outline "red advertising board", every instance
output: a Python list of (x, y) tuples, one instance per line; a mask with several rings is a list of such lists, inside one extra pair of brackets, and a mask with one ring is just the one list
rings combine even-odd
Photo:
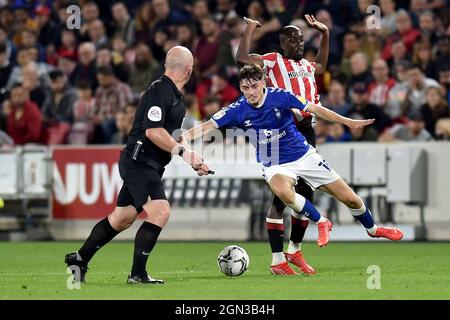
[(105, 217), (114, 209), (118, 193), (123, 183), (120, 177), (117, 163), (119, 158), (121, 147), (55, 147), (52, 152), (52, 156), (54, 160), (52, 198), (52, 213), (54, 219), (97, 219)]

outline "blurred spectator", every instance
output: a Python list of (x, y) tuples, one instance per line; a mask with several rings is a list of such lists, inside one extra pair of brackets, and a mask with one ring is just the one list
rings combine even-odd
[(379, 139), (380, 142), (407, 141), (428, 141), (433, 140), (431, 135), (425, 128), (425, 123), (422, 116), (420, 112), (414, 111), (407, 115), (409, 120), (406, 124), (397, 124), (393, 127), (382, 134)]
[(168, 30), (172, 27), (179, 24), (188, 22), (188, 17), (175, 7), (171, 8), (169, 4), (168, 0), (152, 0), (152, 5), (154, 16), (154, 20), (155, 22), (153, 26), (154, 30), (162, 29), (166, 29)]
[(129, 84), (133, 92), (134, 93), (139, 94), (145, 90), (154, 79), (161, 75), (162, 71), (161, 67), (157, 61), (153, 58), (152, 53), (149, 47), (145, 44), (141, 43), (136, 48), (136, 55), (133, 68), (131, 74), (129, 81)]
[(367, 58), (364, 53), (358, 52), (351, 56), (350, 60), (351, 72), (351, 76), (348, 82), (349, 87), (350, 87), (357, 83), (362, 83), (367, 86), (374, 80), (373, 76), (369, 69)]
[(222, 34), (222, 37), (219, 50), (219, 54), (217, 60), (217, 64), (221, 66), (226, 68), (229, 73), (235, 75), (238, 73), (238, 69), (236, 65), (235, 59), (240, 42), (245, 29), (245, 25), (243, 21), (239, 17), (235, 17), (227, 20), (227, 27), (229, 31)]
[(87, 41), (89, 38), (88, 32), (89, 30), (90, 23), (100, 18), (99, 17), (100, 13), (99, 9), (97, 5), (94, 1), (87, 1), (81, 6), (82, 21), (80, 33), (83, 41)]
[(316, 144), (322, 144), (326, 142), (326, 139), (328, 135), (328, 129), (329, 123), (325, 120), (321, 118), (316, 118), (315, 134), (316, 136)]
[(439, 82), (441, 85), (443, 90), (443, 94), (448, 104), (450, 105), (450, 65), (448, 66), (443, 66), (439, 71)]
[(395, 2), (392, 0), (380, 0), (379, 3), (382, 15), (381, 20), (381, 26), (384, 34), (389, 36), (395, 32), (396, 32), (396, 19)]
[(217, 7), (215, 16), (215, 20), (218, 22), (221, 27), (222, 30), (226, 29), (226, 24), (227, 20), (238, 16), (234, 8), (236, 4), (236, 0), (217, 0)]
[(450, 118), (444, 118), (437, 121), (435, 128), (435, 135), (438, 140), (450, 140)]
[(13, 139), (4, 131), (0, 129), (0, 148), (1, 148), (6, 145), (7, 146), (12, 146), (14, 143)]
[(130, 46), (134, 43), (135, 27), (135, 22), (133, 18), (131, 18), (127, 8), (123, 2), (117, 2), (113, 4), (111, 9), (113, 18), (114, 19), (113, 28), (114, 35), (118, 35), (123, 38), (127, 45)]
[(396, 83), (395, 80), (389, 77), (389, 71), (387, 63), (382, 59), (376, 59), (372, 65), (372, 73), (375, 80), (369, 84), (368, 88), (369, 94), (369, 102), (378, 106), (385, 109), (389, 96), (389, 92)]
[(146, 1), (139, 7), (136, 13), (135, 18), (135, 31), (134, 35), (136, 43), (142, 42), (146, 43), (150, 40), (151, 36), (151, 30), (153, 25), (153, 21), (154, 15), (152, 9), (152, 4), (150, 1)]
[(422, 12), (419, 17), (419, 26), (421, 34), (420, 38), (421, 38), (422, 41), (426, 41), (432, 45), (436, 44), (438, 38), (436, 32), (436, 26), (435, 17), (432, 11), (427, 10), (423, 12)]
[(185, 24), (181, 24), (177, 25), (176, 30), (176, 39), (180, 45), (184, 46), (190, 50), (192, 51), (194, 48), (196, 44), (196, 40), (195, 33), (192, 26), (190, 24), (184, 23)]
[(115, 114), (120, 111), (125, 109), (127, 106), (133, 99), (132, 91), (128, 85), (118, 80), (115, 76), (111, 67), (109, 66), (102, 66), (97, 69), (97, 78), (99, 85), (95, 93), (96, 105), (96, 124), (100, 125), (102, 130), (104, 143), (110, 143), (113, 136), (117, 129), (115, 123)]
[(323, 105), (337, 113), (343, 116), (347, 116), (352, 106), (345, 100), (346, 96), (345, 88), (344, 88), (343, 84), (336, 80), (332, 80), (330, 84), (328, 93), (327, 97), (323, 100)]
[(204, 108), (205, 106), (204, 101), (206, 96), (211, 95), (217, 96), (222, 107), (223, 106), (227, 106), (231, 103), (235, 101), (239, 96), (239, 91), (232, 85), (228, 81), (228, 77), (225, 70), (222, 69), (212, 76), (211, 80), (207, 79), (202, 82), (197, 88), (195, 93), (197, 98), (199, 102), (199, 110), (202, 117), (206, 116)]
[(6, 34), (10, 37), (12, 37), (14, 33), (14, 14), (11, 8), (7, 6), (0, 8), (0, 24), (1, 28), (5, 30)]
[[(379, 134), (377, 130), (372, 126), (366, 126), (361, 128), (355, 129), (349, 128), (349, 129), (351, 136), (351, 141), (356, 142), (370, 142), (377, 141)], [(360, 114), (358, 113), (352, 113), (352, 114), (348, 116), (353, 119), (361, 120), (365, 118)]]
[(375, 119), (374, 126), (378, 132), (382, 132), (391, 125), (391, 120), (383, 110), (377, 106), (368, 102), (368, 97), (367, 86), (363, 83), (357, 83), (350, 89), (350, 93), (352, 101), (352, 109), (350, 113), (356, 112), (362, 115), (366, 119)]
[(68, 78), (71, 79), (75, 70), (77, 66), (77, 60), (75, 59), (70, 55), (62, 54), (64, 55), (59, 56), (58, 58), (56, 67), (60, 70), (63, 71)]
[(220, 29), (218, 24), (212, 15), (207, 17), (203, 18), (201, 22), (203, 35), (199, 40), (196, 47), (194, 51), (195, 65), (201, 77), (206, 78), (210, 77), (217, 69), (216, 60), (219, 52), (220, 38)]
[(343, 36), (343, 47), (342, 58), (340, 64), (340, 73), (344, 75), (348, 80), (351, 76), (351, 67), (350, 58), (356, 53), (361, 50), (360, 39), (359, 35), (355, 32), (351, 31), (347, 31)]
[(5, 50), (6, 56), (6, 61), (10, 63), (11, 65), (15, 62), (16, 54), (16, 48), (15, 46), (10, 39), (9, 39), (5, 29), (2, 27), (0, 27), (0, 44), (5, 45), (6, 47), (6, 52)]
[[(328, 27), (330, 35), (329, 38), (329, 52), (328, 65), (338, 65), (341, 58), (342, 48), (342, 39), (343, 29), (337, 25), (334, 25), (333, 20), (330, 14), (327, 10), (319, 10), (316, 14), (316, 19), (324, 24)], [(317, 34), (316, 38), (319, 39), (319, 34)], [(314, 47), (319, 48), (319, 44)]]
[(387, 62), (391, 70), (391, 73), (395, 75), (395, 71), (396, 65), (399, 61), (406, 60), (410, 61), (410, 56), (407, 52), (406, 46), (405, 45), (402, 39), (398, 38), (399, 39), (394, 40), (391, 48), (392, 56), (388, 59)]
[(77, 99), (73, 107), (73, 116), (74, 122), (68, 137), (68, 144), (86, 144), (91, 142), (94, 128), (95, 112), (95, 98), (93, 97), (93, 93), (89, 83), (87, 82), (80, 82), (77, 86)]
[(43, 46), (38, 42), (38, 35), (36, 31), (32, 29), (24, 29), (20, 32), (21, 40), (21, 47), (29, 48), (33, 47), (37, 49), (38, 53), (37, 59), (35, 61), (45, 62), (45, 50)]
[(22, 85), (29, 93), (30, 101), (34, 102), (38, 107), (41, 110), (45, 102), (49, 96), (49, 92), (48, 88), (40, 83), (38, 73), (38, 68), (35, 62), (30, 62), (24, 66), (22, 70), (23, 78)]
[(209, 119), (216, 113), (221, 110), (221, 103), (220, 99), (216, 96), (215, 95), (211, 95), (204, 98), (204, 116), (203, 118), (205, 121)]
[(397, 32), (390, 36), (389, 37), (381, 55), (384, 60), (391, 58), (392, 54), (391, 48), (394, 41), (401, 37), (406, 47), (406, 50), (410, 53), (412, 52), (413, 46), (416, 41), (420, 36), (420, 31), (413, 28), (412, 22), (408, 12), (402, 9), (397, 11), (396, 22), (397, 28)]
[(425, 127), (428, 132), (430, 132), (434, 137), (435, 133), (435, 127), (436, 123), (439, 119), (449, 117), (450, 115), (450, 110), (448, 105), (446, 101), (441, 97), (440, 93), (440, 89), (436, 87), (429, 87), (426, 91), (426, 104), (422, 105), (420, 110), (424, 119), (425, 123)]
[(91, 42), (85, 42), (80, 45), (78, 49), (78, 53), (79, 61), (75, 69), (70, 77), (70, 81), (74, 86), (81, 81), (85, 81), (90, 83), (92, 88), (95, 89), (97, 85), (96, 76), (95, 57), (96, 59), (96, 48)]
[(389, 92), (387, 104), (384, 110), (394, 121), (402, 114), (401, 110), (401, 106), (405, 99), (408, 90), (407, 73), (407, 69), (410, 67), (411, 63), (405, 60), (400, 60), (395, 66), (395, 72), (397, 83), (393, 86)]
[(192, 13), (192, 17), (194, 21), (197, 36), (201, 36), (203, 35), (202, 31), (201, 22), (204, 18), (210, 15), (210, 13), (207, 0), (195, 0), (193, 4)]
[(102, 46), (107, 45), (108, 41), (108, 37), (106, 33), (105, 25), (104, 24), (101, 20), (97, 19), (89, 23), (88, 27), (88, 31), (89, 41), (90, 41), (94, 44), (97, 49)]
[(76, 60), (78, 59), (78, 43), (76, 35), (74, 31), (67, 29), (63, 29), (61, 32), (61, 46), (57, 49), (57, 53), (58, 55)]
[(12, 71), (12, 66), (8, 60), (7, 57), (7, 48), (5, 43), (0, 43), (0, 102), (4, 101), (3, 100), (3, 96), (6, 92), (6, 86), (9, 78)]
[[(262, 24), (266, 20), (265, 17), (265, 9), (262, 1), (258, 0), (251, 0), (248, 5), (247, 8), (247, 17), (253, 20), (258, 21)], [(305, 25), (307, 25), (306, 22)], [(302, 30), (304, 30), (303, 27)]]
[(123, 82), (127, 82), (129, 78), (129, 71), (123, 60), (123, 56), (116, 55), (114, 60), (111, 50), (106, 46), (102, 46), (97, 49), (96, 60), (96, 68), (103, 66), (111, 66), (115, 75), (119, 80)]
[(425, 77), (422, 71), (419, 66), (415, 65), (411, 65), (407, 71), (407, 89), (406, 96), (401, 106), (403, 115), (406, 115), (412, 111), (418, 111), (422, 105), (426, 102), (426, 92), (429, 87), (439, 87), (439, 83), (435, 80)]
[(436, 63), (439, 68), (439, 69), (446, 68), (450, 68), (450, 35), (446, 35), (448, 36), (443, 36), (439, 38), (438, 43), (438, 52), (436, 60)]
[(113, 144), (126, 144), (128, 136), (128, 134), (131, 128), (131, 126), (128, 120), (126, 111), (124, 110), (120, 110), (122, 111), (117, 112), (115, 116), (117, 131), (114, 135), (111, 142)]
[(10, 91), (10, 99), (5, 101), (3, 108), (8, 117), (7, 120), (7, 134), (13, 139), (15, 144), (20, 145), (31, 143), (36, 143), (40, 142), (42, 121), (41, 114), (38, 107), (34, 103), (29, 100), (27, 91), (19, 84), (15, 84)]
[(326, 143), (333, 142), (347, 142), (352, 140), (352, 137), (350, 133), (346, 131), (343, 125), (339, 123), (333, 123), (328, 126), (328, 134), (326, 138)]
[(198, 101), (195, 95), (186, 95), (185, 97), (186, 109), (186, 114), (182, 125), (182, 129), (187, 130), (195, 126), (199, 119)]
[(413, 55), (412, 62), (420, 67), (425, 76), (437, 80), (438, 78), (437, 65), (432, 58), (432, 48), (429, 42), (426, 40), (418, 42), (414, 45), (414, 50)]
[(39, 35), (38, 39), (40, 44), (46, 46), (50, 44), (54, 44), (59, 38), (61, 30), (51, 19), (51, 11), (49, 7), (43, 6), (38, 6), (35, 10), (36, 18), (39, 30)]

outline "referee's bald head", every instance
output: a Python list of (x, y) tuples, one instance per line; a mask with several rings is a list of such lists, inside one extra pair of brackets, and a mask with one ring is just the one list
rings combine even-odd
[(194, 63), (193, 56), (189, 49), (185, 47), (181, 46), (175, 46), (168, 51), (166, 55), (165, 66), (166, 69), (175, 69), (182, 68), (186, 66), (190, 66), (192, 67)]

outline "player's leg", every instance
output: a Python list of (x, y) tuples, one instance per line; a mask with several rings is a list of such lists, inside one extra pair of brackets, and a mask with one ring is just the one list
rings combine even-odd
[(347, 206), (350, 210), (352, 214), (364, 227), (369, 235), (373, 237), (381, 237), (393, 240), (401, 240), (404, 234), (397, 228), (377, 226), (374, 221), (371, 213), (362, 200), (341, 177), (339, 179), (331, 183), (321, 186), (320, 189), (328, 193)]
[[(292, 211), (291, 216), (291, 230), (290, 239), (287, 252), (285, 254), (286, 259), (298, 267), (300, 271), (306, 274), (314, 274), (316, 273), (314, 268), (308, 264), (304, 257), (301, 246), (307, 228), (309, 224), (309, 219), (305, 215)], [(313, 202), (313, 191), (311, 188), (303, 179), (299, 178), (295, 187), (295, 192), (305, 197), (308, 201)]]
[(137, 283), (164, 283), (163, 280), (152, 279), (147, 273), (146, 268), (147, 261), (156, 243), (160, 233), (169, 218), (170, 212), (170, 205), (168, 201), (164, 199), (160, 199), (158, 200), (149, 200), (144, 206), (145, 216), (144, 221), (136, 234), (132, 268), (131, 273), (128, 279), (128, 283), (134, 284)]
[(283, 174), (275, 174), (270, 177), (269, 184), (273, 192), (288, 206), (293, 209), (296, 213), (305, 215), (306, 217), (315, 222), (318, 226), (319, 233), (318, 242), (319, 247), (327, 244), (329, 240), (329, 234), (332, 226), (330, 222), (324, 217), (320, 213), (309, 200), (294, 191), (295, 180), (291, 177)]
[(94, 227), (82, 246), (78, 251), (67, 254), (65, 258), (65, 262), (69, 268), (71, 268), (76, 281), (84, 282), (88, 264), (97, 251), (101, 249), (106, 244), (112, 240), (115, 236), (132, 225), (137, 216), (137, 211), (135, 207), (131, 205), (132, 201), (131, 195), (124, 183), (119, 193), (117, 202), (117, 206), (111, 214), (97, 223)]

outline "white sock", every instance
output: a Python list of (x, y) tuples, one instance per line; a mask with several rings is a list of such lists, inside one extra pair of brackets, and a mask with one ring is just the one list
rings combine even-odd
[(294, 243), (293, 241), (289, 241), (288, 250), (286, 251), (290, 254), (293, 254), (298, 251), (301, 251), (301, 243)]
[(295, 193), (295, 201), (292, 203), (291, 203), (287, 205), (295, 211), (295, 212), (300, 213), (303, 208), (305, 204), (306, 200), (304, 197), (299, 194)]
[(367, 230), (369, 234), (373, 235), (375, 234), (377, 229), (377, 225), (375, 223), (374, 226), (371, 228), (365, 230)]
[(271, 264), (272, 266), (277, 265), (281, 263), (286, 262), (286, 260), (283, 252), (275, 252), (277, 253), (272, 253), (272, 262)]
[(323, 222), (325, 222), (327, 220), (322, 214), (320, 218), (316, 223), (317, 224)]

